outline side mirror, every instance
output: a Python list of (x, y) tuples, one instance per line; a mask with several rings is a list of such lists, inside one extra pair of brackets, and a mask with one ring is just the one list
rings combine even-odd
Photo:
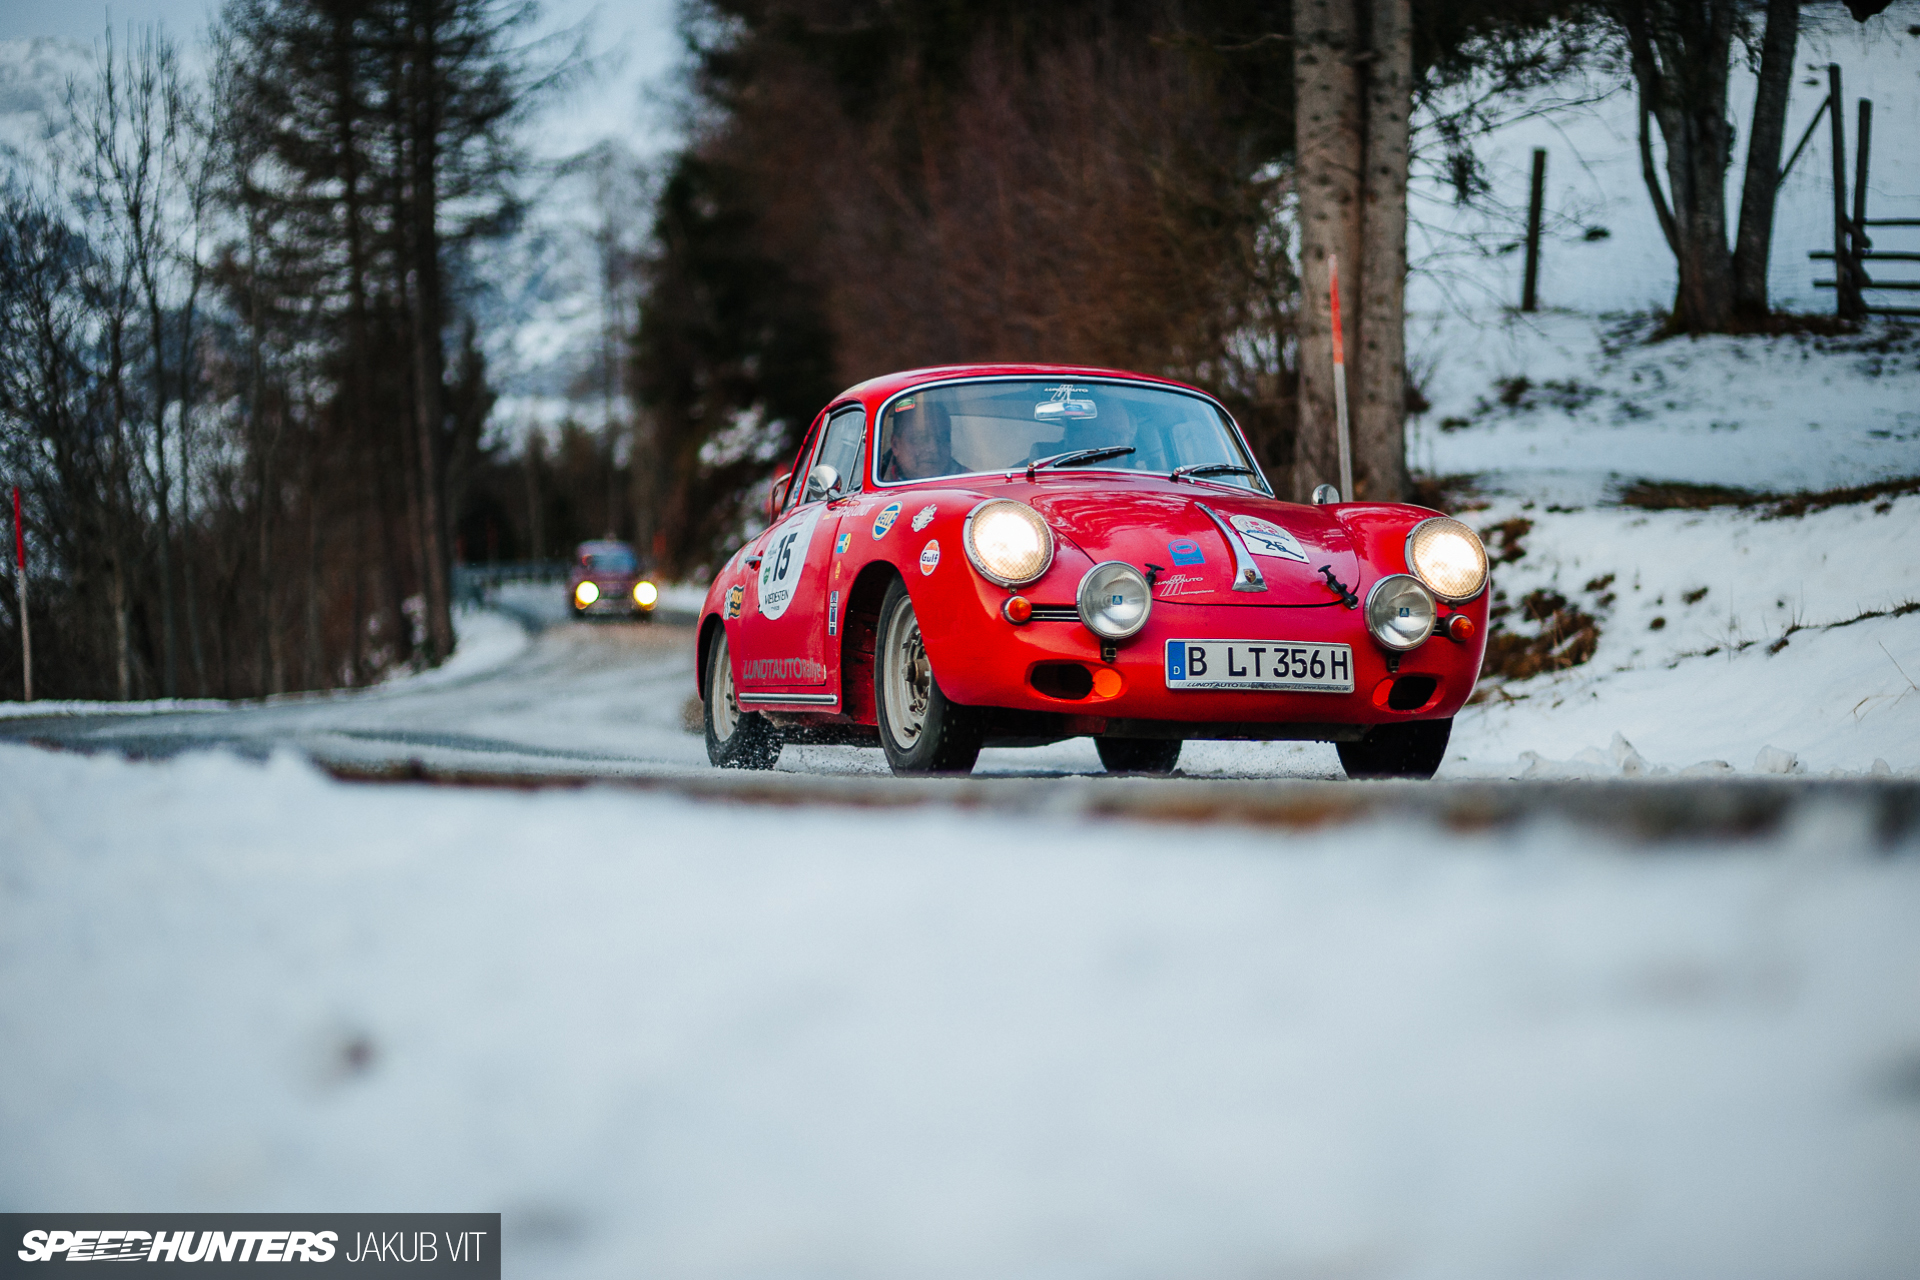
[(793, 479), (792, 473), (775, 480), (769, 495), (767, 512), (769, 521), (775, 519), (785, 504)]
[(839, 481), (838, 471), (831, 465), (822, 463), (816, 466), (810, 471), (802, 501), (811, 502), (824, 498), (837, 489)]
[(1315, 488), (1312, 494), (1312, 502), (1316, 505), (1324, 505), (1340, 502), (1340, 493), (1335, 486), (1328, 484), (1321, 484)]

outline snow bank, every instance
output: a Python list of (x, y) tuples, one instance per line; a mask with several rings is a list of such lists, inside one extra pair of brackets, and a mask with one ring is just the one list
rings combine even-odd
[(908, 812), (740, 810), (627, 793), (517, 794), (343, 787), (285, 756), (259, 767), (206, 755), (157, 766), (0, 748), (0, 998), (0, 1206), (17, 1210), (129, 1204), (155, 1209), (502, 1208), (512, 1276), (1102, 1276), (1356, 1273), (1422, 1276), (1895, 1274), (1919, 1253), (1920, 1000), (1919, 857), (1868, 855), (1848, 814), (1815, 815), (1775, 843), (1715, 855), (1625, 853), (1549, 827), (1495, 839), (1363, 826), (1301, 836)]

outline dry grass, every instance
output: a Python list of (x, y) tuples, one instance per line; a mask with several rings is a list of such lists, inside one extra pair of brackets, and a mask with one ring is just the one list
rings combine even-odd
[(1624, 505), (1649, 510), (1703, 510), (1729, 506), (1743, 509), (1766, 508), (1761, 517), (1769, 519), (1794, 518), (1835, 507), (1873, 502), (1882, 513), (1894, 498), (1920, 493), (1920, 477), (1907, 477), (1872, 484), (1790, 494), (1750, 490), (1736, 487), (1642, 480), (1622, 488), (1618, 500)]

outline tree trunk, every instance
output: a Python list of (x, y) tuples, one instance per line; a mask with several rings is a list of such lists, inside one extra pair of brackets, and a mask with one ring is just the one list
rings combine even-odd
[(1359, 335), (1353, 449), (1356, 494), (1345, 497), (1397, 502), (1406, 495), (1404, 311), (1409, 143), (1412, 79), (1411, 0), (1370, 0), (1370, 58), (1365, 71), (1365, 160), (1362, 215), (1362, 252), (1359, 261)]
[(415, 0), (412, 23), (411, 124), (411, 267), (413, 278), (412, 330), (421, 525), (426, 573), (425, 589), (430, 663), (439, 663), (452, 652), (453, 642), (443, 521), (439, 438), (443, 430), (443, 376), (439, 313), (440, 278), (438, 256), (438, 135), (440, 114), (437, 35), (439, 17), (434, 0)]
[(1666, 180), (1672, 199), (1663, 201), (1647, 142), (1643, 139), (1644, 172), (1657, 208), (1671, 211), (1670, 243), (1675, 253), (1679, 276), (1670, 328), (1689, 333), (1726, 331), (1733, 313), (1733, 265), (1728, 243), (1724, 183), (1730, 161), (1731, 131), (1727, 116), (1728, 69), (1736, 0), (1650, 0), (1614, 6), (1627, 38), (1629, 57), (1643, 109), (1658, 123), (1666, 151)]
[[(1297, 324), (1300, 401), (1291, 486), (1293, 500), (1305, 502), (1318, 484), (1338, 481), (1339, 467), (1331, 340), (1328, 257), (1336, 254), (1347, 269), (1343, 295), (1361, 275), (1361, 106), (1354, 56), (1358, 47), (1354, 0), (1293, 0), (1297, 149), (1296, 182), (1299, 202), (1301, 303)], [(1356, 331), (1360, 307), (1343, 307), (1343, 335), (1347, 352), (1357, 352)]]
[(1769, 0), (1756, 94), (1733, 258), (1735, 306), (1743, 314), (1761, 319), (1769, 313), (1768, 272), (1772, 228), (1797, 39), (1800, 0)]

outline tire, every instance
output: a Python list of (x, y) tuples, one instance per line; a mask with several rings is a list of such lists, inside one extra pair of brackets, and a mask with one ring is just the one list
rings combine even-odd
[(1353, 779), (1386, 778), (1431, 779), (1441, 763), (1450, 737), (1452, 718), (1376, 726), (1361, 742), (1335, 744), (1346, 774)]
[(758, 712), (742, 712), (735, 699), (728, 642), (724, 628), (718, 628), (709, 644), (706, 685), (703, 694), (705, 740), (709, 760), (717, 768), (771, 770), (779, 759), (783, 744), (779, 731)]
[(1115, 773), (1170, 774), (1176, 767), (1183, 745), (1180, 739), (1135, 739), (1096, 737), (1094, 741), (1100, 759), (1107, 772)]
[(973, 710), (951, 702), (940, 689), (924, 649), (918, 623), (905, 583), (897, 578), (890, 584), (880, 609), (874, 665), (874, 697), (880, 740), (891, 770), (897, 775), (971, 772), (982, 746), (978, 719)]

